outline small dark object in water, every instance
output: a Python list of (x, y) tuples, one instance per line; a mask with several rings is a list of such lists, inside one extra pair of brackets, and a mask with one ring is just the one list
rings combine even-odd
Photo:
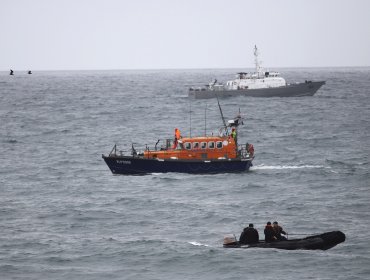
[(10, 71), (10, 75), (14, 75), (14, 72), (11, 68)]
[(290, 250), (326, 250), (331, 248), (345, 241), (345, 234), (340, 231), (333, 231), (317, 235), (310, 236), (300, 239), (294, 239), (283, 241), (278, 241), (267, 243), (263, 241), (259, 241), (258, 243), (243, 245), (239, 244), (239, 242), (230, 242), (233, 241), (225, 237), (223, 247), (226, 248), (270, 248)]
[(32, 72), (30, 70), (26, 73), (31, 74), (32, 74)]

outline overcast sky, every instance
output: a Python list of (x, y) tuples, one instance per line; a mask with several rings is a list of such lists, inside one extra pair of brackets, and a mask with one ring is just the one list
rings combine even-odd
[(28, 70), (132, 69), (211, 68), (233, 68), (254, 67), (253, 47), (256, 43), (260, 51), (260, 58), (264, 67), (315, 67), (338, 66), (370, 66), (370, 0), (169, 0), (0, 0), (0, 70)]

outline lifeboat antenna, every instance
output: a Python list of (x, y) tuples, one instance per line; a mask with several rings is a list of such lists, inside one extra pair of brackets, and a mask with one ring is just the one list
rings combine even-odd
[(207, 122), (207, 105), (206, 103), (205, 110), (205, 121), (204, 134), (205, 138), (207, 136), (206, 132)]
[(189, 108), (190, 106), (189, 110), (190, 108), (189, 115), (190, 129), (190, 139), (191, 137), (192, 127), (192, 123), (191, 112), (192, 114), (191, 100), (189, 103)]
[(228, 135), (228, 131), (225, 119), (223, 115), (223, 114), (219, 101), (219, 99), (216, 93), (215, 94), (217, 99), (218, 105), (220, 112), (224, 127), (226, 134), (227, 135)]

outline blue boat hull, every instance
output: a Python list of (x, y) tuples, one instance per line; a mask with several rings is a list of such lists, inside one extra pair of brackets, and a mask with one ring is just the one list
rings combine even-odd
[(158, 173), (177, 172), (181, 173), (204, 174), (221, 173), (240, 172), (247, 171), (252, 165), (252, 159), (230, 159), (210, 160), (206, 161), (202, 160), (185, 160), (169, 159), (163, 160), (153, 159), (149, 159), (141, 157), (123, 156), (107, 156), (101, 155), (113, 174), (120, 174), (124, 175), (135, 174), (135, 175), (153, 173)]

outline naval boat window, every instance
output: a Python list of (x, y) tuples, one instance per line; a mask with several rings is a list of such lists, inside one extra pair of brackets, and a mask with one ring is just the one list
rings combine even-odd
[(190, 142), (186, 142), (185, 144), (184, 142), (185, 149), (190, 150), (191, 148), (191, 143)]
[(201, 149), (206, 149), (207, 145), (207, 143), (205, 142), (201, 142)]
[(194, 142), (193, 145), (193, 149), (198, 149), (199, 147), (199, 143), (198, 142)]
[(208, 142), (208, 148), (210, 149), (214, 149), (215, 145), (216, 144), (212, 141), (213, 142)]
[(217, 141), (219, 142), (216, 142), (216, 147), (219, 149), (221, 149), (223, 145), (221, 141)]

